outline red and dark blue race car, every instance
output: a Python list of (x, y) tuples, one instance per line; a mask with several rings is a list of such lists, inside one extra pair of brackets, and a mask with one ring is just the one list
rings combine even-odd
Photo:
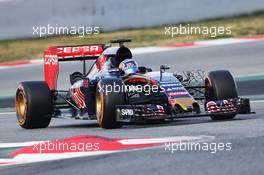
[[(71, 46), (63, 46), (51, 47), (44, 52), (44, 81), (31, 81), (21, 82), (17, 89), (15, 101), (18, 124), (22, 127), (27, 129), (36, 128), (43, 128), (48, 126), (52, 118), (95, 119), (102, 128), (118, 128), (125, 124), (142, 122), (163, 121), (172, 121), (178, 118), (198, 117), (209, 116), (214, 120), (219, 120), (232, 119), (238, 114), (251, 114), (249, 99), (239, 98), (238, 95), (235, 82), (229, 71), (221, 70), (204, 73), (201, 71), (188, 71), (181, 74), (168, 72), (169, 66), (165, 65), (161, 65), (159, 71), (154, 71), (150, 68), (139, 66), (133, 58), (131, 51), (123, 43), (132, 41), (128, 39), (117, 39), (111, 41), (111, 45), (98, 44)], [(83, 72), (73, 72), (70, 76), (70, 81), (69, 90), (61, 90), (57, 89), (57, 82), (59, 71), (59, 63), (65, 61), (79, 61), (83, 62)], [(96, 60), (90, 69), (86, 71), (86, 60)], [(110, 46), (115, 43), (119, 46)]]

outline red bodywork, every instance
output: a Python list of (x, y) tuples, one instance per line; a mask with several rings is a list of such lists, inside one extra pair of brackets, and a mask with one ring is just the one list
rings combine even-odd
[(72, 46), (64, 46), (50, 47), (48, 50), (44, 51), (44, 79), (45, 81), (48, 85), (51, 90), (56, 90), (57, 88), (57, 82), (59, 71), (59, 62), (62, 61), (70, 61), (87, 59), (92, 58), (99, 57), (100, 55), (103, 51), (104, 45), (102, 44), (94, 44), (90, 45)]

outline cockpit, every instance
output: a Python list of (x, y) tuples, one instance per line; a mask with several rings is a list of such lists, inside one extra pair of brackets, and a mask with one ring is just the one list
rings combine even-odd
[(118, 68), (121, 62), (127, 59), (132, 59), (132, 54), (129, 48), (125, 47), (126, 46), (122, 46), (120, 47), (111, 47), (106, 49), (103, 53), (103, 55), (105, 55), (111, 63), (111, 66), (114, 68)]

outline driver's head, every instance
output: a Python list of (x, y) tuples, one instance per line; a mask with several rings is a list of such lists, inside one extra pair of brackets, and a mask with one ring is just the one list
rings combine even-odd
[(121, 62), (125, 60), (126, 59), (130, 59), (132, 58), (132, 54), (130, 50), (131, 49), (126, 48), (128, 47), (122, 46), (117, 50), (116, 55), (115, 57), (111, 57), (110, 60), (114, 68), (115, 67), (117, 68)]
[(126, 59), (120, 63), (119, 67), (120, 71), (124, 73), (125, 75), (134, 74), (138, 72), (138, 65), (136, 61), (132, 59)]

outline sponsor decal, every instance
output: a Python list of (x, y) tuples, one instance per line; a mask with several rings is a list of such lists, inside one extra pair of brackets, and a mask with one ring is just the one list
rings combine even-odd
[(134, 114), (134, 113), (133, 109), (121, 109), (121, 115), (129, 116), (133, 116)]
[(84, 46), (68, 47), (58, 47), (57, 49), (57, 53), (60, 54), (78, 53), (85, 52), (83, 53), (89, 52), (87, 53), (91, 52), (95, 52), (99, 51), (99, 47), (100, 48), (98, 45), (93, 45), (89, 46)]
[(44, 64), (47, 65), (57, 65), (58, 64), (58, 60), (57, 55), (48, 54), (44, 56)]
[(182, 84), (180, 83), (172, 83), (174, 84), (170, 83), (165, 83), (163, 82), (161, 86), (165, 88), (166, 87), (182, 87)]
[(190, 94), (186, 91), (180, 91), (176, 92), (169, 92), (168, 95), (171, 96), (177, 96), (186, 95)]

